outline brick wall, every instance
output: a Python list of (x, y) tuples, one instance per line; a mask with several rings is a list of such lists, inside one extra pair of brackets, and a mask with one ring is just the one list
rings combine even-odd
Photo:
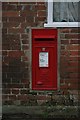
[(69, 29), (63, 28), (65, 29), (60, 29), (61, 45), (60, 63), (60, 81), (61, 79), (60, 83), (61, 81), (60, 87), (63, 91), (63, 93), (69, 95), (71, 98), (72, 96), (73, 101), (79, 100), (78, 99), (78, 97), (80, 85), (79, 81), (80, 77), (79, 70), (80, 72), (80, 63), (79, 65), (80, 57), (80, 41), (79, 37), (80, 35), (79, 33), (80, 29), (76, 28), (67, 28)]
[(30, 49), (29, 48), (29, 35), (31, 27), (43, 27), (47, 15), (46, 10), (47, 8), (45, 3), (38, 3), (34, 2), (30, 3), (20, 2), (22, 3), (10, 2), (4, 2), (6, 3), (2, 3), (2, 18), (3, 24), (2, 35), (2, 39), (3, 67), (2, 71), (3, 75), (3, 105), (34, 105), (49, 104), (47, 103), (54, 104), (69, 104), (69, 100), (73, 100), (72, 99), (76, 102), (78, 99), (77, 97), (79, 85), (79, 76), (78, 72), (80, 56), (79, 57), (80, 41), (78, 38), (78, 32), (79, 32), (77, 28), (64, 28), (59, 30), (61, 44), (60, 45), (61, 49), (60, 50), (60, 89), (59, 91), (47, 92), (31, 92), (30, 89), (30, 76), (29, 67), (30, 69), (29, 53)]

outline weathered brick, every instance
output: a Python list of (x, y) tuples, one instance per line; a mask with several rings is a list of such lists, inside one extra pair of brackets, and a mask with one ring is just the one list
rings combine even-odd
[(51, 100), (51, 96), (41, 95), (37, 95), (36, 98), (37, 96), (37, 100)]
[(29, 49), (29, 45), (24, 45), (22, 46), (23, 50), (28, 50)]
[(8, 33), (12, 33), (17, 34), (24, 33), (26, 31), (24, 29), (20, 28), (9, 28), (8, 31)]
[(12, 89), (12, 94), (19, 94), (19, 89)]
[(13, 21), (15, 22), (9, 22), (3, 23), (3, 28), (17, 28), (15, 27), (20, 28), (20, 23), (18, 22)]
[(78, 73), (74, 72), (76, 73), (72, 73), (68, 74), (70, 75), (70, 78), (79, 78), (79, 73)]
[(71, 90), (78, 90), (80, 86), (80, 85), (76, 84), (70, 84), (68, 88)]
[(2, 29), (2, 34), (6, 34), (7, 33), (7, 29), (5, 28)]
[(8, 20), (9, 18), (9, 22), (15, 22), (13, 21), (18, 22), (20, 23), (21, 22), (25, 22), (25, 17), (21, 17), (20, 16), (16, 17), (9, 17)]
[(36, 10), (45, 10), (46, 8), (47, 7), (43, 4), (37, 4), (35, 7)]
[(7, 18), (6, 17), (2, 17), (2, 22), (7, 22)]
[(45, 21), (46, 19), (45, 15), (44, 17), (40, 16), (42, 17), (39, 16), (35, 18), (36, 23), (38, 21)]
[(70, 51), (70, 55), (73, 56), (78, 56), (79, 55), (79, 51)]
[(22, 40), (22, 44), (29, 44), (29, 41), (27, 40)]
[(3, 90), (2, 93), (5, 94), (10, 94), (11, 92), (11, 90), (7, 88)]
[(79, 63), (78, 61), (69, 61), (70, 68), (71, 67), (78, 67)]
[(9, 99), (12, 100), (16, 100), (16, 95), (9, 95)]
[(2, 9), (5, 11), (12, 11), (17, 10), (17, 5), (16, 4), (12, 4), (11, 6), (11, 4), (7, 4), (7, 5), (3, 3), (2, 5)]
[(79, 33), (80, 29), (78, 28), (73, 28), (75, 29), (71, 29), (70, 32), (73, 33)]
[(38, 16), (45, 17), (46, 15), (46, 11), (38, 11)]
[(68, 39), (78, 39), (79, 35), (80, 34), (65, 34), (65, 38)]
[(21, 34), (21, 39), (28, 39), (28, 34), (24, 33), (26, 34)]
[(24, 52), (22, 51), (10, 51), (9, 53), (8, 51), (8, 56), (13, 58), (17, 58), (23, 56), (24, 54)]
[(26, 95), (22, 94), (20, 95), (18, 95), (18, 100), (23, 100), (24, 101), (29, 99), (29, 96), (25, 94)]
[(65, 44), (63, 45), (68, 44), (69, 44), (69, 40), (61, 40), (61, 44)]
[(27, 24), (29, 26), (33, 26), (31, 27), (35, 26), (36, 22), (35, 24), (33, 20), (34, 20), (33, 18), (31, 22), (31, 15), (30, 18), (29, 22), (26, 22), (21, 24), (21, 28), (24, 28), (25, 29), (24, 33), (27, 33), (25, 32), (26, 30)]
[(80, 45), (77, 45), (71, 44), (65, 47), (67, 48), (65, 49), (70, 50), (79, 50), (80, 49)]
[(63, 33), (69, 33), (70, 31), (70, 29), (64, 28), (65, 29), (60, 29), (60, 32)]
[(22, 94), (26, 94), (30, 91), (26, 89), (25, 89), (21, 89), (20, 92)]
[(4, 12), (3, 10), (2, 15), (4, 17), (18, 17), (19, 16), (19, 12), (17, 11), (6, 11)]
[(28, 11), (24, 10), (26, 11), (21, 11), (20, 14), (21, 17), (27, 17), (36, 15), (36, 12), (32, 11)]
[(77, 38), (74, 40), (70, 40), (70, 44), (80, 44), (80, 40), (78, 40)]

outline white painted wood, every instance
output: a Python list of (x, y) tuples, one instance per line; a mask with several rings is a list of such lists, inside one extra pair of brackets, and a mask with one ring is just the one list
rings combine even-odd
[(48, 24), (51, 23), (53, 23), (53, 2), (50, 1), (49, 3), (49, 0), (48, 1), (48, 11), (47, 20)]
[(52, 23), (48, 23), (50, 24), (46, 23), (48, 24), (44, 24), (44, 27), (79, 27), (80, 23), (80, 22), (54, 22)]

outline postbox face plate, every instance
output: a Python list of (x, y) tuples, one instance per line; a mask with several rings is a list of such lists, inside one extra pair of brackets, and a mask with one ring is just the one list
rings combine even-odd
[[(32, 32), (32, 89), (35, 90), (56, 90), (57, 88), (57, 30), (55, 29), (33, 29)], [(35, 37), (36, 36), (38, 37)]]

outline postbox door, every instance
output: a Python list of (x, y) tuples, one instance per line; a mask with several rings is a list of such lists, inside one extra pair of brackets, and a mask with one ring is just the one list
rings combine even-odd
[(51, 90), (55, 89), (53, 90), (57, 89), (57, 53), (56, 55), (57, 51), (56, 53), (57, 47), (55, 43), (54, 46), (50, 46), (50, 45), (46, 47), (47, 46), (35, 46), (34, 49), (33, 55), (34, 53), (33, 60), (34, 67), (33, 70), (33, 78), (34, 76), (33, 80), (34, 78), (33, 83), (33, 89), (42, 90)]

